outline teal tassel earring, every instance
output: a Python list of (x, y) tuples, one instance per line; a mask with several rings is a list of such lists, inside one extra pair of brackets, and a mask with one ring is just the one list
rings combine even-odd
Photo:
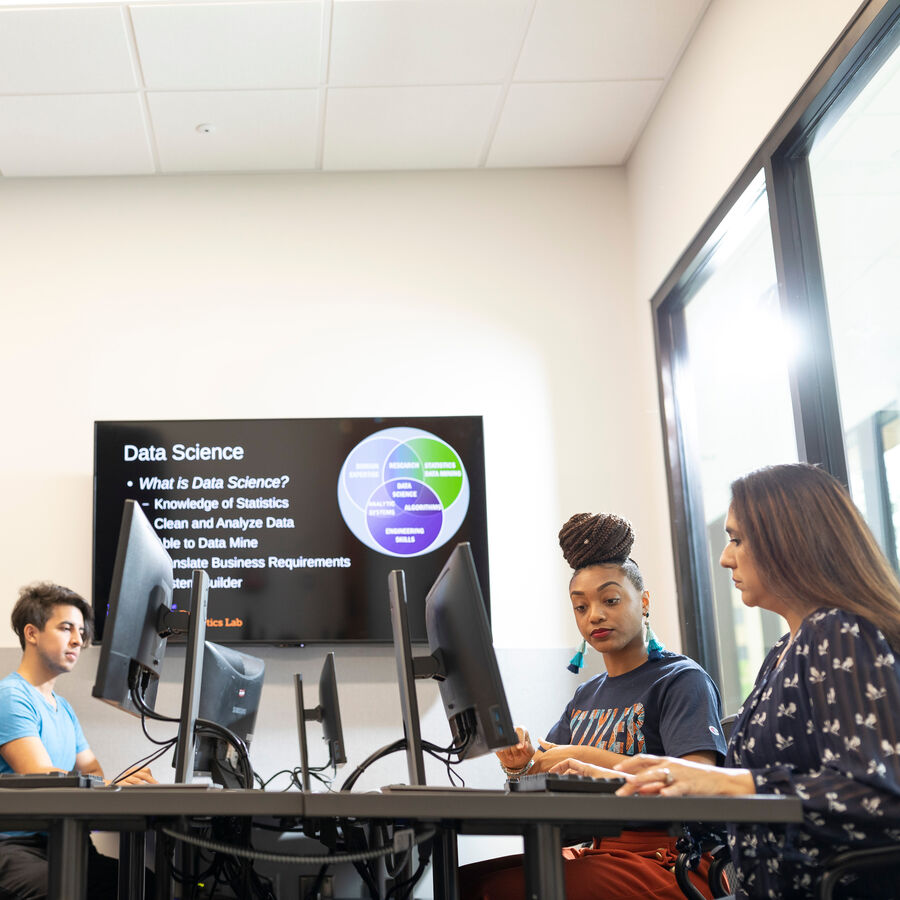
[(661, 644), (652, 630), (649, 623), (649, 612), (645, 611), (643, 614), (644, 618), (643, 623), (643, 633), (644, 641), (647, 646), (648, 654), (648, 659), (652, 660), (660, 658), (665, 651), (666, 648)]
[(584, 655), (586, 648), (586, 641), (583, 640), (580, 647), (571, 660), (567, 667), (567, 670), (577, 675), (584, 665)]

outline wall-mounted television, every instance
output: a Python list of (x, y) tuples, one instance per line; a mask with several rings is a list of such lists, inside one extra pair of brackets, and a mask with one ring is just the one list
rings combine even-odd
[[(449, 417), (159, 421), (103, 421), (95, 423), (93, 601), (98, 642), (102, 641), (123, 507), (127, 498), (138, 502), (174, 562), (173, 606), (187, 606), (192, 569), (204, 569), (210, 578), (207, 637), (219, 643), (390, 642), (393, 634), (383, 595), (388, 572), (402, 565), (410, 597), (423, 598), (442, 568), (448, 548), (464, 540), (472, 544), (488, 611), (489, 595), (483, 428), (481, 416)], [(424, 602), (409, 608), (411, 640), (425, 642)]]

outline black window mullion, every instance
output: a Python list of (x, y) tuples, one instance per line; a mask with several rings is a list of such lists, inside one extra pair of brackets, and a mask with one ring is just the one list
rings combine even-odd
[(790, 362), (790, 380), (799, 458), (810, 463), (819, 463), (846, 485), (848, 477), (824, 283), (807, 153), (796, 156), (775, 156), (765, 165), (771, 225), (782, 312), (791, 334), (807, 336), (805, 341), (797, 343), (796, 352)]

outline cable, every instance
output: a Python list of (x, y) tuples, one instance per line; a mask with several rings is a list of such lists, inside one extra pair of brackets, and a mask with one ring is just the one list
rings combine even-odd
[(431, 845), (428, 845), (426, 849), (421, 850), (419, 856), (419, 863), (415, 871), (410, 878), (404, 881), (395, 883), (388, 891), (385, 896), (385, 900), (390, 900), (395, 896), (399, 898), (401, 896), (401, 892), (405, 892), (404, 897), (409, 897), (410, 893), (422, 876), (430, 861), (431, 851)]
[[(284, 769), (277, 772), (265, 780), (256, 773), (254, 773), (255, 780), (260, 789), (265, 790), (277, 778), (282, 775), (290, 775), (288, 785), (280, 791), (284, 792), (294, 788), (303, 791), (302, 776), (302, 771), (299, 767), (292, 769)], [(333, 779), (322, 776), (322, 772), (331, 767), (326, 765), (318, 767), (308, 769), (310, 777), (331, 791), (332, 789)]]
[(146, 766), (153, 762), (169, 750), (175, 743), (175, 738), (168, 742), (159, 748), (136, 762), (129, 765), (111, 780), (110, 784), (118, 784), (124, 777), (137, 769), (137, 768)]
[(407, 744), (406, 739), (402, 738), (377, 750), (364, 760), (344, 782), (341, 786), (340, 792), (350, 791), (355, 783), (370, 765), (382, 758), (393, 753), (406, 748)]
[(235, 750), (239, 760), (242, 780), (244, 789), (252, 789), (254, 785), (254, 773), (250, 762), (248, 749), (244, 741), (229, 729), (215, 722), (197, 718), (195, 726), (195, 734), (214, 734)]
[[(394, 844), (390, 847), (351, 853), (338, 853), (326, 856), (320, 855), (301, 856), (290, 854), (275, 853), (255, 850), (185, 834), (161, 825), (158, 830), (170, 838), (204, 849), (237, 857), (278, 863), (304, 865), (316, 865), (346, 862), (362, 862), (388, 856), (407, 848), (397, 846), (399, 836), (412, 834), (409, 829), (396, 832), (394, 838)], [(431, 828), (421, 834), (412, 836), (409, 847), (418, 845), (432, 839), (436, 833), (436, 829)]]
[[(252, 789), (254, 785), (254, 775), (246, 743), (229, 729), (213, 721), (197, 718), (194, 727), (194, 735), (203, 734), (213, 734), (234, 749), (240, 762), (240, 773), (244, 788)], [(163, 753), (177, 742), (177, 737), (165, 742), (152, 738), (146, 730), (145, 717), (160, 721), (181, 725), (181, 719), (161, 715), (147, 705), (139, 684), (131, 685), (131, 696), (134, 703), (141, 713), (142, 726), (146, 737), (153, 743), (164, 746)]]
[(146, 704), (145, 700), (138, 684), (131, 686), (131, 696), (133, 701), (142, 714), (142, 715), (155, 720), (173, 723), (179, 723), (181, 719), (164, 716), (158, 713)]
[[(460, 763), (461, 759), (453, 760), (449, 759), (449, 754), (454, 753), (458, 755), (464, 752), (467, 747), (471, 742), (471, 735), (467, 735), (462, 744), (457, 748), (452, 744), (447, 748), (441, 748), (429, 742), (423, 741), (422, 748), (424, 752), (443, 763), (446, 767), (451, 783), (455, 783), (457, 778), (459, 784), (464, 784), (464, 780), (451, 767)], [(407, 738), (402, 738), (377, 750), (364, 760), (348, 777), (341, 786), (340, 792), (350, 791), (367, 768), (379, 760), (391, 754), (407, 748)], [(446, 758), (441, 755), (446, 753)]]

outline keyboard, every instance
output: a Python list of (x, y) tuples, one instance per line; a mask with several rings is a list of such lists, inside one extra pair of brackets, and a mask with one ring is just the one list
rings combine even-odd
[(19, 788), (90, 788), (104, 785), (104, 781), (100, 776), (75, 773), (31, 773), (27, 774), (11, 773), (0, 774), (0, 789)]
[(528, 792), (581, 793), (613, 793), (625, 783), (625, 779), (613, 777), (607, 778), (595, 778), (574, 774), (540, 773), (523, 775), (516, 780), (509, 780), (508, 789), (512, 792)]
[(391, 784), (380, 787), (381, 793), (425, 793), (446, 792), (466, 794), (483, 793), (503, 793), (503, 788), (474, 788), (462, 785), (425, 785)]

